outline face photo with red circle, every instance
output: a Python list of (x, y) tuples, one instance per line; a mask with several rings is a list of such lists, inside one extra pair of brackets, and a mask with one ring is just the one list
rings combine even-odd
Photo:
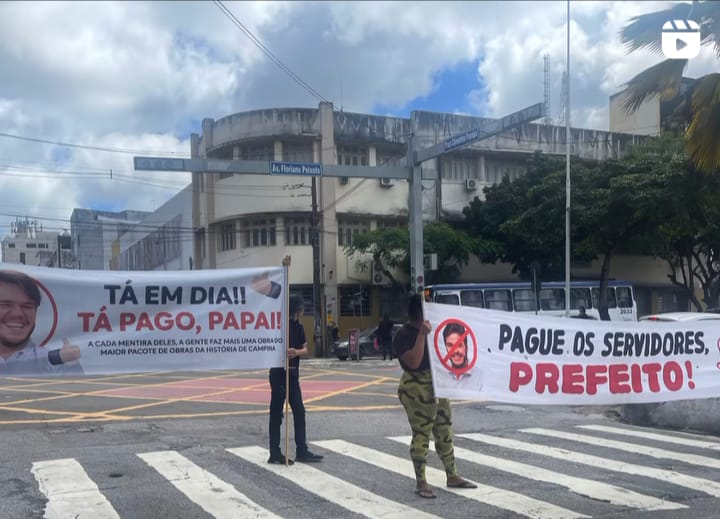
[(465, 323), (457, 319), (447, 319), (436, 328), (434, 342), (436, 354), (444, 367), (457, 377), (471, 370), (477, 362), (478, 347), (476, 338), (471, 328)]

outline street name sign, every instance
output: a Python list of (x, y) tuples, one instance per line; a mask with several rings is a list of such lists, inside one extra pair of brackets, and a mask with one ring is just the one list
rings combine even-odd
[(312, 176), (322, 176), (323, 172), (323, 168), (322, 164), (316, 163), (283, 162), (270, 162), (270, 174), (287, 175)]
[(510, 128), (542, 118), (545, 113), (545, 107), (544, 103), (538, 103), (533, 105), (499, 119), (491, 121), (480, 127), (469, 130), (461, 134), (451, 137), (436, 145), (416, 151), (414, 163), (418, 165), (425, 161), (447, 152), (469, 145), (476, 141), (490, 137)]

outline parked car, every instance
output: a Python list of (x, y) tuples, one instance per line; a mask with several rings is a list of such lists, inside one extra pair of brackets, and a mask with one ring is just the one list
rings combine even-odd
[[(382, 350), (378, 347), (377, 352), (375, 349), (375, 333), (377, 326), (371, 328), (367, 328), (359, 332), (359, 345), (360, 359), (367, 356), (373, 356), (382, 355)], [(341, 360), (347, 360), (349, 356), (349, 349), (348, 338), (333, 342), (333, 353)], [(397, 331), (401, 328), (402, 324), (394, 324), (392, 332), (393, 338)], [(352, 360), (356, 360), (356, 355), (352, 355)]]
[(659, 322), (672, 322), (695, 321), (711, 320), (720, 321), (720, 314), (713, 313), (693, 312), (670, 312), (666, 313), (662, 313), (643, 316), (639, 318), (640, 322), (646, 321)]

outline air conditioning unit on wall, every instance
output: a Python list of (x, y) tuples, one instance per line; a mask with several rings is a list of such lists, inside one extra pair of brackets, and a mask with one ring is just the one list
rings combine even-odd
[(377, 264), (373, 261), (371, 265), (371, 284), (374, 286), (388, 286), (392, 284), (390, 279), (386, 276), (382, 269), (381, 265)]
[(389, 178), (381, 178), (380, 181), (380, 186), (383, 187), (392, 187), (393, 185), (393, 179)]
[(478, 189), (477, 180), (475, 179), (466, 179), (465, 183), (465, 187), (467, 191), (475, 191)]

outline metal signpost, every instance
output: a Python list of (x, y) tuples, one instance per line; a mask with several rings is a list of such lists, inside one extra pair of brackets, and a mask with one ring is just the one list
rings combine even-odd
[(422, 198), (422, 185), (421, 166), (423, 162), (498, 134), (509, 129), (545, 117), (545, 107), (543, 103), (538, 103), (524, 109), (447, 139), (439, 144), (424, 149), (416, 149), (416, 137), (410, 136), (408, 143), (407, 166), (348, 166), (311, 163), (278, 162), (200, 158), (185, 159), (156, 157), (134, 157), (134, 169), (140, 171), (173, 171), (270, 175), (295, 175), (315, 177), (336, 177), (405, 179), (409, 181), (409, 211), (411, 274), (411, 292), (422, 294), (424, 287)]
[(410, 181), (409, 210), (411, 273), (411, 291), (420, 295), (424, 291), (423, 236), (421, 166), (422, 162), (469, 145), (480, 140), (494, 136), (506, 130), (544, 117), (545, 113), (544, 103), (538, 103), (499, 119), (494, 120), (481, 127), (475, 128), (447, 139), (443, 142), (427, 148), (416, 150), (414, 146), (415, 139), (411, 136), (409, 147), (409, 159), (408, 164), (412, 169)]

